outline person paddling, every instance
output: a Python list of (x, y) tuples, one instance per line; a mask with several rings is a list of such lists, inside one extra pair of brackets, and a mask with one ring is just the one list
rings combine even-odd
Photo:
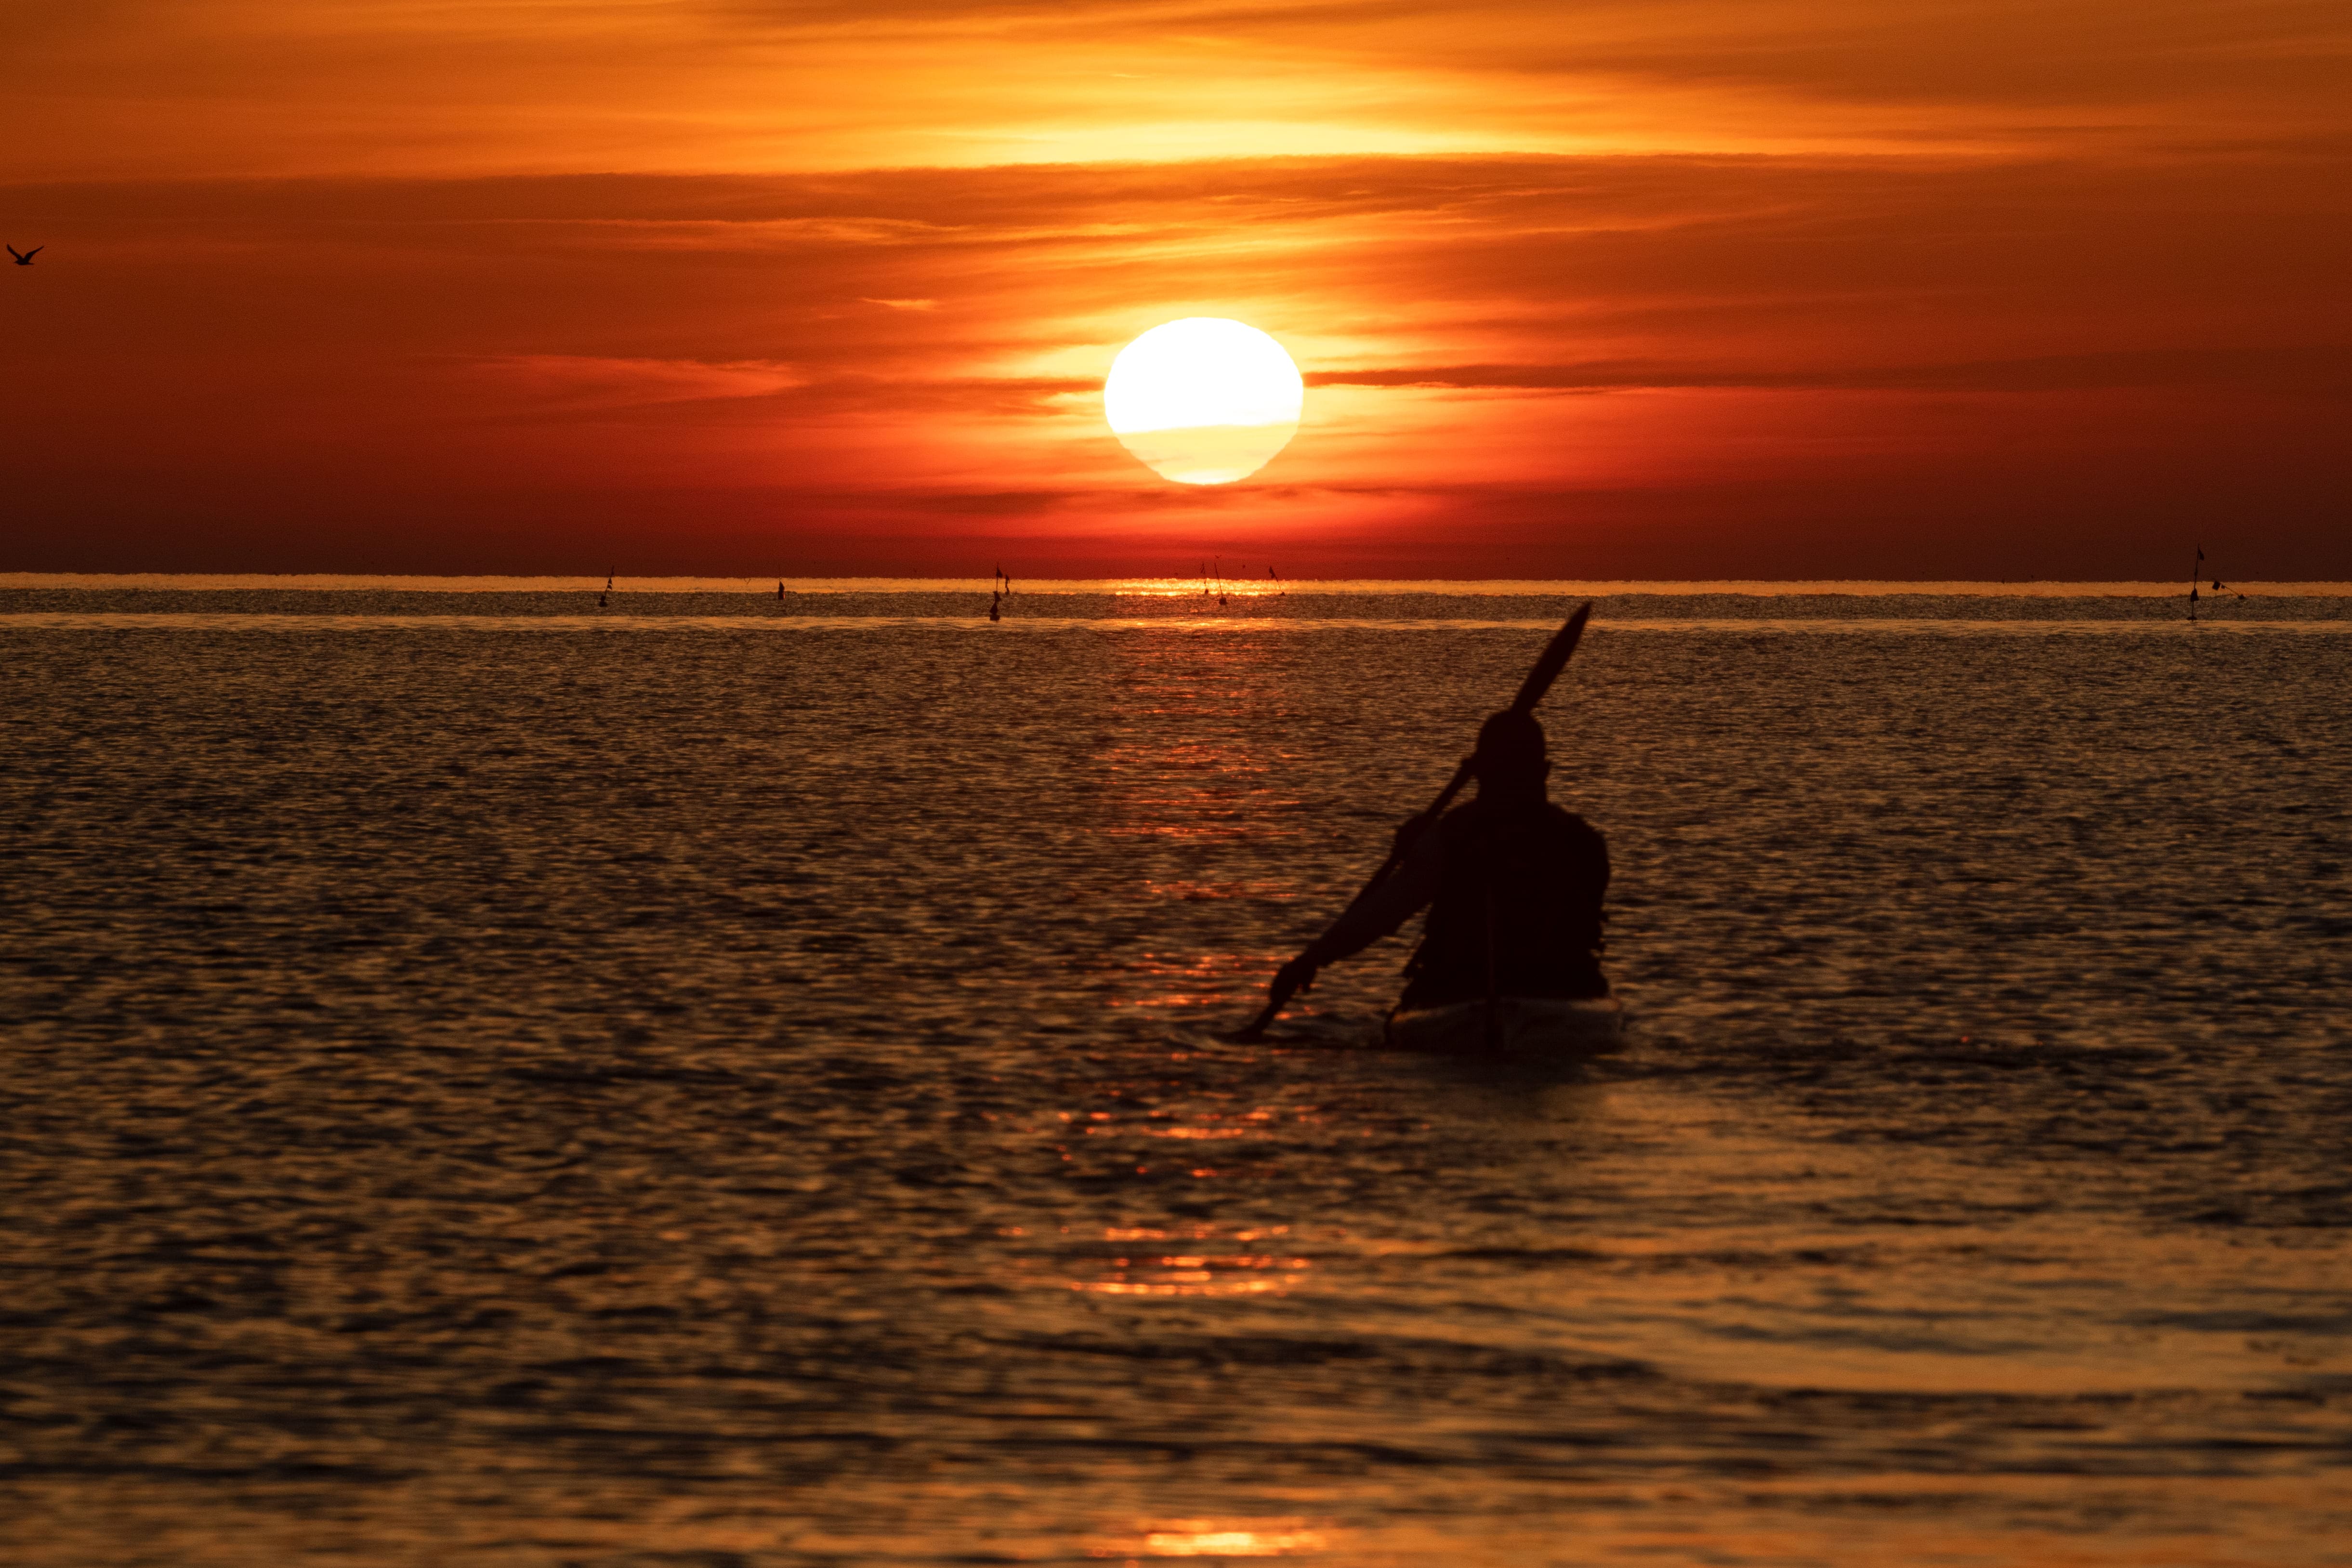
[[(1318, 969), (1344, 960), (1396, 931), (1424, 907), (1431, 910), (1421, 942), (1405, 969), (1408, 980), (1400, 1012), (1513, 997), (1593, 999), (1610, 994), (1600, 963), (1610, 866), (1604, 837), (1583, 819), (1548, 800), (1549, 764), (1542, 725), (1527, 710), (1513, 709), (1496, 713), (1483, 724), (1469, 769), (1478, 784), (1477, 795), (1414, 837), (1396, 872), (1366, 892), (1275, 978), (1276, 993), (1309, 989)], [(1416, 834), (1417, 817), (1399, 836)]]

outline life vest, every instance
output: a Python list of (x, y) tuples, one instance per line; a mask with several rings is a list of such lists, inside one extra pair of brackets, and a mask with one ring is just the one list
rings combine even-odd
[(1580, 817), (1548, 802), (1498, 809), (1475, 801), (1447, 815), (1437, 826), (1444, 868), (1420, 944), (1405, 969), (1409, 981), (1402, 1006), (1435, 1006), (1499, 995), (1585, 998), (1609, 994), (1599, 963), (1610, 866), (1603, 837)]

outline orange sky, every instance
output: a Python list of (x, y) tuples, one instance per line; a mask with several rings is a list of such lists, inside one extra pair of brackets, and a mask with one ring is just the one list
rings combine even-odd
[[(15, 0), (0, 13), (0, 78), (11, 110), (0, 237), (43, 255), (1, 275), (0, 471), (9, 500), (0, 570), (986, 574), (997, 561), (1029, 577), (1181, 571), (1207, 553), (1294, 576), (2165, 576), (2198, 538), (2230, 575), (2352, 576), (2352, 14), (2339, 2), (1913, 4), (1622, 0), (1602, 4), (781, 3), (777, 0)], [(1299, 437), (1253, 480), (1210, 491), (1158, 480), (1102, 426), (1099, 382), (1123, 342), (1178, 315), (1236, 316), (1282, 340), (1310, 387)]]

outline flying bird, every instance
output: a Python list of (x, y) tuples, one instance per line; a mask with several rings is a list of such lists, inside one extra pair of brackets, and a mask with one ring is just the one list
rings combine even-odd
[(13, 244), (5, 247), (17, 266), (32, 266), (34, 258), (46, 246), (36, 246), (30, 250), (21, 253), (15, 250)]

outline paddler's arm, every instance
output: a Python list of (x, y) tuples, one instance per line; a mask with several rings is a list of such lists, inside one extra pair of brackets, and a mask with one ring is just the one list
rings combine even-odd
[(1442, 879), (1444, 863), (1439, 834), (1433, 831), (1422, 832), (1397, 871), (1354, 902), (1277, 977), (1277, 985), (1285, 975), (1296, 981), (1297, 989), (1308, 989), (1318, 968), (1351, 956), (1395, 931), (1435, 898)]

